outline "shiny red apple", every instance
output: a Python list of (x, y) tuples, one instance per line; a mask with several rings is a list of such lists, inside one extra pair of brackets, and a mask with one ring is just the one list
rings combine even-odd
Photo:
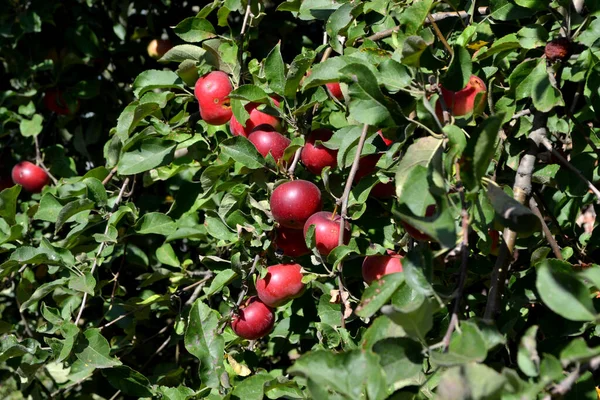
[(328, 129), (321, 128), (313, 131), (307, 136), (306, 143), (301, 152), (301, 160), (304, 166), (313, 174), (320, 175), (323, 168), (327, 166), (334, 168), (337, 166), (337, 150), (332, 150), (327, 148), (321, 144), (315, 145), (316, 141), (326, 142), (332, 137), (333, 132)]
[(256, 288), (258, 296), (263, 303), (270, 307), (278, 307), (283, 305), (291, 300), (300, 296), (304, 291), (305, 285), (302, 281), (302, 275), (301, 271), (302, 267), (298, 264), (277, 264), (267, 268), (267, 275), (263, 278), (256, 281)]
[[(245, 107), (246, 110), (250, 115), (248, 119), (245, 123), (245, 127), (233, 116), (230, 122), (230, 129), (233, 135), (248, 137), (255, 128), (261, 125), (270, 125), (277, 131), (281, 131), (282, 126), (279, 118), (258, 110), (260, 103), (248, 103)], [(275, 105), (279, 106), (280, 102), (276, 99), (272, 98)]]
[(310, 253), (310, 250), (306, 247), (305, 238), (302, 229), (295, 229), (287, 228), (283, 226), (279, 226), (276, 231), (275, 247), (281, 250), (284, 255), (291, 257), (299, 257)]
[(240, 309), (237, 315), (232, 318), (231, 326), (233, 330), (239, 337), (250, 340), (255, 340), (265, 336), (270, 333), (273, 328), (275, 320), (275, 315), (274, 310), (266, 305), (255, 296), (247, 300), (245, 304)]
[(228, 75), (220, 71), (213, 71), (199, 78), (196, 83), (194, 92), (195, 96), (199, 103), (199, 107), (201, 118), (209, 124), (214, 125), (220, 125), (224, 124), (231, 119), (232, 113), (230, 103), (229, 95), (233, 88), (229, 79)]
[(259, 153), (265, 158), (270, 152), (276, 162), (280, 160), (283, 155), (285, 150), (292, 141), (276, 131), (269, 125), (260, 125), (248, 136), (248, 140), (254, 144)]
[(33, 193), (38, 193), (42, 191), (43, 187), (50, 183), (49, 175), (40, 167), (28, 161), (22, 161), (14, 166), (12, 170), (12, 179), (15, 184), (19, 184), (27, 191)]
[(311, 182), (303, 180), (294, 180), (280, 185), (273, 191), (270, 200), (271, 211), (274, 219), (282, 226), (295, 229), (301, 229), (308, 218), (322, 208), (321, 192), (317, 186)]
[[(321, 211), (312, 215), (306, 222), (304, 226), (304, 235), (306, 235), (311, 224), (315, 226), (315, 240), (317, 249), (321, 255), (326, 256), (335, 248), (338, 246), (340, 223), (341, 218), (339, 214), (334, 215), (330, 212), (325, 211)], [(350, 239), (350, 224), (345, 220), (344, 244), (348, 243)]]
[(375, 280), (379, 279), (385, 275), (398, 272), (402, 272), (401, 256), (396, 254), (392, 255), (374, 255), (365, 257), (362, 266), (362, 274), (364, 281), (368, 284)]

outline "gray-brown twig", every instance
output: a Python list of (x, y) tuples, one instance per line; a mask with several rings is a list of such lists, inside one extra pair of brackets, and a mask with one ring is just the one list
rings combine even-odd
[(553, 251), (553, 252), (557, 259), (563, 260), (563, 257), (559, 247), (551, 232), (546, 223), (538, 207), (536, 200), (532, 196), (529, 201), (529, 206), (533, 213), (537, 216), (540, 221), (545, 236)]

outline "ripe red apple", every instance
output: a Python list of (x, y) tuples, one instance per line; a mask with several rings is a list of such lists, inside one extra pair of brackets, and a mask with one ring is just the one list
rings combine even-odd
[[(381, 157), (381, 154), (371, 154), (361, 158), (359, 162), (359, 166), (354, 179), (355, 184), (359, 182), (363, 177), (373, 174), (377, 163)], [(395, 186), (393, 182), (383, 183), (379, 181), (371, 190), (370, 194), (374, 197), (383, 199), (392, 197), (395, 193)]]
[(258, 296), (263, 303), (270, 307), (278, 307), (284, 305), (289, 301), (302, 295), (306, 286), (302, 281), (301, 265), (297, 264), (277, 264), (267, 268), (267, 275), (263, 278), (256, 281), (256, 288)]
[(365, 257), (362, 266), (362, 274), (364, 281), (368, 284), (375, 280), (379, 279), (385, 275), (398, 272), (402, 272), (401, 256), (396, 254), (392, 255), (377, 255)]
[(283, 254), (290, 257), (299, 257), (310, 253), (310, 250), (306, 247), (305, 238), (302, 229), (292, 229), (281, 226), (277, 228), (276, 233), (275, 246), (283, 251)]
[(266, 157), (270, 152), (276, 162), (280, 160), (283, 155), (285, 150), (292, 141), (276, 131), (269, 125), (260, 125), (248, 136), (248, 140), (253, 143), (260, 154)]
[(321, 192), (317, 186), (311, 182), (303, 180), (296, 180), (281, 184), (274, 190), (270, 200), (271, 211), (275, 220), (282, 226), (295, 229), (302, 229), (305, 223), (310, 216), (321, 210), (322, 206)]
[(199, 103), (200, 114), (203, 120), (212, 125), (220, 125), (224, 124), (231, 119), (232, 113), (230, 103), (229, 95), (233, 88), (229, 79), (228, 75), (220, 71), (213, 71), (199, 78), (196, 83), (194, 92), (195, 96)]
[(339, 83), (335, 82), (330, 82), (332, 83), (327, 83), (326, 86), (330, 94), (334, 97), (339, 100), (343, 100), (343, 94)]
[[(461, 116), (472, 112), (476, 108), (482, 107), (485, 103), (485, 94), (487, 88), (483, 80), (476, 76), (472, 75), (466, 87), (456, 92), (441, 88), (444, 101), (449, 112), (455, 116)], [(443, 114), (441, 104), (438, 100), (436, 107), (436, 113), (441, 122), (443, 119)], [(484, 92), (484, 95), (481, 99), (479, 104), (475, 105), (475, 99), (478, 93)]]
[(173, 46), (172, 42), (170, 40), (154, 39), (148, 44), (147, 51), (149, 56), (155, 59), (159, 59), (163, 57)]
[[(312, 215), (305, 223), (303, 232), (306, 237), (306, 235), (310, 226), (315, 224), (315, 240), (317, 249), (321, 255), (326, 256), (335, 248), (338, 246), (340, 219), (339, 213), (334, 216), (331, 212), (321, 211)], [(346, 220), (345, 224), (344, 243), (347, 244), (350, 239), (350, 225)]]
[(232, 319), (231, 325), (233, 330), (239, 337), (250, 340), (255, 340), (264, 336), (271, 332), (274, 325), (275, 319), (274, 310), (266, 305), (255, 296), (249, 298), (239, 311)]
[(46, 90), (43, 101), (46, 108), (55, 113), (59, 115), (68, 115), (76, 113), (79, 109), (80, 105), (79, 100), (76, 100), (76, 106), (75, 111), (71, 112), (64, 97), (63, 92), (56, 88)]
[[(402, 221), (402, 225), (408, 234), (416, 240), (421, 241), (430, 241), (431, 237), (415, 228), (406, 222)], [(436, 205), (432, 204), (427, 207), (425, 215), (427, 217), (434, 215), (436, 211)]]
[[(254, 129), (260, 125), (270, 125), (277, 131), (281, 131), (282, 128), (280, 119), (276, 117), (258, 110), (260, 103), (249, 103), (244, 107), (251, 117), (245, 122), (245, 128), (233, 115), (230, 122), (230, 129), (233, 135), (247, 137)], [(274, 98), (271, 98), (276, 106), (280, 104), (278, 100)]]
[(332, 150), (327, 148), (321, 144), (315, 145), (316, 140), (324, 142), (328, 141), (334, 133), (328, 129), (322, 129), (313, 130), (308, 136), (304, 147), (301, 153), (301, 160), (304, 166), (313, 174), (320, 175), (323, 168), (327, 166), (334, 168), (337, 166), (337, 150)]
[(40, 167), (28, 161), (22, 161), (14, 166), (12, 170), (12, 179), (14, 183), (20, 185), (29, 192), (34, 193), (38, 193), (42, 191), (43, 187), (49, 184), (50, 179), (47, 173)]

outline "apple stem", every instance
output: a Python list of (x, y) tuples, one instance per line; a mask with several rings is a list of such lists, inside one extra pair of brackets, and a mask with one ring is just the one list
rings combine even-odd
[[(125, 190), (129, 184), (131, 178), (127, 177), (124, 181), (120, 189), (119, 193), (115, 202), (108, 216), (107, 220), (107, 224), (103, 235), (107, 235), (110, 227), (111, 226), (108, 222), (113, 214), (117, 209), (119, 205), (123, 198)], [(95, 270), (98, 265), (98, 260), (101, 254), (105, 247), (107, 242), (102, 242), (99, 247), (97, 252), (91, 269), (89, 274), (93, 275)], [(87, 301), (88, 293), (84, 291), (82, 302), (78, 313), (74, 323), (77, 326), (80, 319), (82, 315)]]

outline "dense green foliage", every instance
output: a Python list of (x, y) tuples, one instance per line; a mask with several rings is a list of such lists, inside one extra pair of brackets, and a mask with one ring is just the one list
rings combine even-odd
[[(560, 397), (595, 400), (600, 360), (600, 264), (600, 236), (596, 227), (597, 198), (592, 184), (600, 179), (600, 3), (593, 0), (491, 0), (486, 2), (414, 0), (325, 0), (180, 2), (176, 1), (7, 1), (0, 10), (0, 186), (0, 397), (10, 399), (88, 398), (241, 399), (526, 399)], [(323, 210), (347, 215), (353, 233), (350, 241), (322, 257), (315, 248), (315, 232), (309, 229), (306, 241), (314, 251), (295, 260), (302, 265), (307, 291), (276, 310), (275, 329), (267, 336), (250, 342), (235, 335), (229, 322), (269, 265), (291, 261), (273, 246), (277, 229), (268, 202), (275, 187), (293, 177), (313, 182), (322, 190)], [(232, 135), (229, 125), (213, 126), (201, 120), (193, 88), (198, 77), (217, 69), (229, 74), (232, 82), (231, 108), (238, 121), (247, 119), (246, 103), (261, 103), (264, 111), (280, 118), (291, 142), (280, 161), (261, 156), (247, 138)], [(325, 146), (337, 151), (337, 165), (316, 176), (292, 160), (309, 132), (326, 127), (335, 133)], [(440, 88), (458, 92), (474, 74), (486, 82), (487, 96), (477, 95), (475, 111), (452, 117)], [(54, 180), (37, 195), (9, 182), (12, 166), (25, 159), (46, 166)], [(389, 250), (402, 254), (403, 270), (366, 285), (360, 272), (364, 257)], [(353, 183), (356, 152), (363, 156), (379, 153), (376, 171), (355, 182), (345, 198), (344, 187)], [(157, 62), (145, 50), (150, 40), (163, 36), (176, 45)], [(565, 56), (544, 55), (547, 41), (568, 36)], [(396, 191), (391, 198), (372, 196), (377, 184), (393, 182)], [(405, 232), (408, 222), (432, 240), (417, 241)], [(344, 98), (335, 99), (325, 86), (340, 81)], [(378, 131), (394, 142), (387, 147)], [(434, 214), (423, 217), (433, 203)]]

